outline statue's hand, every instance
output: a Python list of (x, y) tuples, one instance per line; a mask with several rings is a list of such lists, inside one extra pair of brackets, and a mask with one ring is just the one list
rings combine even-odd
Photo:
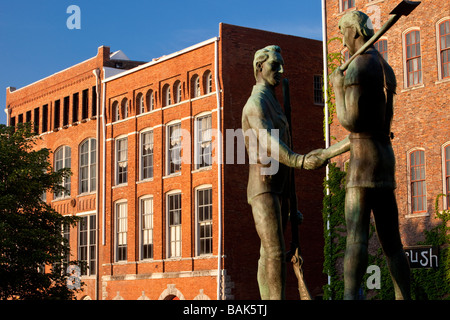
[(316, 149), (305, 155), (305, 158), (304, 162), (303, 167), (308, 170), (316, 169), (320, 168), (324, 166), (328, 163), (328, 160), (324, 155), (323, 149)]

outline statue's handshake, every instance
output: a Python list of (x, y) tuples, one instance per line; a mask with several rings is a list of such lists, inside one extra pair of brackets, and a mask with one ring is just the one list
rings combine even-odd
[(328, 159), (325, 155), (324, 149), (317, 149), (310, 152), (303, 157), (305, 157), (304, 159), (303, 168), (308, 170), (312, 170), (324, 167), (328, 163)]

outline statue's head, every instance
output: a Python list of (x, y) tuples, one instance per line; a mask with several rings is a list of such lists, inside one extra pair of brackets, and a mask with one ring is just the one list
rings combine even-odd
[(255, 54), (253, 62), (254, 72), (255, 78), (257, 82), (263, 81), (271, 86), (275, 86), (279, 84), (281, 80), (281, 75), (284, 71), (283, 67), (284, 63), (283, 59), (281, 55), (281, 48), (275, 45), (271, 45), (259, 50)]
[(366, 42), (373, 36), (374, 32), (373, 27), (371, 21), (368, 16), (364, 13), (359, 11), (352, 11), (347, 13), (343, 16), (339, 22), (339, 28), (343, 36), (343, 42), (344, 46), (348, 48), (350, 55), (352, 55)]
[(374, 31), (372, 23), (369, 17), (364, 13), (360, 11), (350, 11), (341, 18), (339, 22), (339, 28), (342, 33), (344, 33), (344, 29), (349, 27), (350, 28), (354, 28), (358, 35), (363, 37), (364, 41), (368, 40), (374, 35)]

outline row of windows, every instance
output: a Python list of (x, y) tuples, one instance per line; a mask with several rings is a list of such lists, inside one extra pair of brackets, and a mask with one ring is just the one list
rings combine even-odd
[[(212, 192), (211, 187), (200, 187), (195, 190), (196, 243), (196, 256), (209, 255), (213, 253)], [(96, 226), (96, 215), (91, 215), (81, 216), (78, 226), (78, 260), (82, 262), (81, 275), (96, 275), (96, 250), (97, 243)], [(180, 192), (171, 192), (166, 195), (166, 220), (167, 224), (166, 253), (167, 258), (181, 258), (182, 244), (181, 227), (182, 223), (181, 206), (182, 197)], [(154, 246), (153, 197), (149, 195), (139, 198), (139, 232), (137, 233), (139, 246), (139, 260), (154, 259)], [(114, 245), (114, 262), (127, 261), (129, 227), (128, 220), (128, 206), (126, 200), (120, 200), (115, 202), (114, 211), (115, 234)], [(70, 238), (69, 225), (64, 227), (64, 236), (69, 242)], [(70, 254), (66, 258), (66, 263), (70, 262)]]
[[(196, 251), (195, 256), (209, 255), (213, 253), (212, 191), (210, 187), (196, 188), (195, 195), (196, 239), (195, 243)], [(167, 225), (166, 234), (166, 258), (180, 258), (182, 247), (182, 208), (181, 204), (182, 196), (180, 192), (166, 194), (166, 221)], [(93, 275), (97, 272), (95, 268), (96, 256), (96, 224), (95, 215), (82, 216), (78, 226), (78, 260), (83, 261), (82, 275)], [(153, 196), (144, 196), (139, 199), (139, 230), (138, 234), (139, 252), (139, 260), (154, 259), (154, 243), (153, 200)], [(115, 203), (114, 210), (115, 237), (114, 242), (114, 262), (127, 261), (129, 228), (128, 219), (128, 206), (126, 201), (120, 200)], [(66, 227), (64, 235), (69, 240), (69, 231)]]
[[(79, 193), (82, 194), (96, 191), (97, 168), (96, 157), (96, 139), (90, 138), (81, 143), (79, 149)], [(212, 153), (211, 114), (200, 116), (195, 119), (195, 169), (205, 168), (212, 165)], [(167, 126), (166, 174), (168, 175), (180, 172), (181, 168), (181, 123), (175, 123)], [(139, 179), (144, 180), (153, 178), (154, 171), (154, 147), (153, 130), (142, 130), (139, 136)], [(116, 138), (115, 145), (116, 150), (115, 157), (115, 177), (116, 185), (126, 184), (128, 180), (128, 137)], [(60, 146), (54, 154), (54, 167), (55, 171), (65, 168), (71, 168), (71, 148), (68, 146)], [(58, 199), (70, 196), (71, 180), (70, 176), (63, 179), (63, 185), (65, 189), (55, 193), (54, 198)]]
[[(96, 139), (90, 138), (81, 143), (79, 149), (79, 193), (82, 194), (96, 191), (97, 172), (96, 153)], [(58, 171), (64, 168), (71, 169), (71, 148), (65, 145), (58, 148), (54, 154), (54, 170)], [(71, 177), (69, 176), (64, 178), (62, 184), (65, 190), (61, 190), (54, 193), (54, 199), (64, 198), (70, 196), (71, 184)]]
[[(410, 211), (412, 214), (421, 213), (425, 213), (428, 211), (427, 206), (427, 194), (426, 175), (425, 154), (425, 150), (415, 150), (409, 153), (408, 164), (409, 171), (408, 182), (408, 189), (410, 197)], [(443, 147), (442, 155), (443, 165), (444, 193), (446, 194), (446, 198), (444, 202), (444, 207), (448, 209), (450, 208), (450, 142)]]
[[(212, 129), (211, 114), (196, 117), (194, 125), (195, 130), (194, 143), (195, 152), (194, 163), (195, 169), (210, 167), (212, 164)], [(181, 171), (182, 155), (182, 138), (181, 123), (177, 122), (171, 124), (166, 127), (166, 149), (165, 170), (167, 176)], [(150, 179), (153, 178), (154, 148), (153, 130), (142, 130), (139, 136), (139, 164), (140, 180)], [(115, 140), (116, 155), (115, 168), (116, 185), (125, 184), (128, 180), (128, 136), (120, 137)]]
[[(50, 109), (49, 104), (46, 104), (41, 107), (38, 107), (16, 116), (10, 118), (10, 125), (14, 126), (21, 123), (33, 123), (34, 131), (37, 134), (44, 133), (54, 129), (64, 128), (72, 124), (85, 121), (90, 118), (97, 116), (97, 98), (96, 87), (94, 86), (89, 94), (89, 89), (86, 89), (81, 92), (81, 98), (79, 91), (62, 99), (62, 106), (61, 103), (61, 99), (59, 99), (54, 102), (52, 112)], [(51, 113), (53, 117), (53, 122), (48, 121)], [(72, 115), (70, 120), (70, 114)]]
[[(196, 74), (191, 79), (191, 98), (196, 98), (213, 92), (212, 83), (212, 72), (208, 70), (204, 72), (202, 77)], [(162, 97), (161, 102), (163, 107), (169, 106), (181, 102), (183, 98), (184, 86), (181, 81), (177, 80), (173, 85), (165, 84), (162, 89)], [(156, 96), (157, 93), (150, 89), (146, 92), (139, 92), (136, 96), (136, 114), (141, 114), (152, 111), (156, 108), (155, 101), (157, 101)], [(112, 102), (112, 117), (113, 121), (118, 121), (127, 118), (129, 113), (129, 101), (127, 98), (123, 98), (120, 102), (116, 100)], [(201, 84), (201, 78), (203, 79), (203, 83)]]

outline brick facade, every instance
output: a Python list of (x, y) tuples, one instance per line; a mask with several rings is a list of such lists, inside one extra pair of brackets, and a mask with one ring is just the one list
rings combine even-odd
[[(380, 40), (387, 40), (387, 51), (388, 61), (395, 73), (397, 80), (397, 93), (394, 108), (394, 118), (392, 128), (394, 134), (393, 145), (396, 158), (396, 175), (397, 187), (396, 192), (403, 243), (406, 246), (416, 245), (418, 241), (424, 240), (423, 231), (429, 228), (437, 222), (434, 212), (435, 199), (438, 194), (449, 192), (445, 184), (445, 147), (450, 143), (450, 133), (449, 122), (450, 118), (448, 97), (450, 92), (450, 77), (442, 74), (440, 60), (441, 50), (439, 26), (444, 22), (450, 20), (450, 5), (449, 1), (424, 0), (408, 17), (402, 17)], [(425, 160), (426, 204), (423, 212), (413, 212), (411, 200), (412, 196), (410, 176), (410, 153), (415, 150), (424, 150)], [(406, 74), (406, 34), (412, 30), (418, 30), (420, 34), (422, 80), (415, 84), (408, 85)], [(365, 12), (371, 19), (376, 31), (387, 21), (389, 14), (399, 1), (382, 1), (354, 0), (355, 6), (347, 10), (359, 10)], [(338, 22), (345, 12), (341, 10), (340, 0), (326, 1), (327, 19), (327, 39), (342, 38), (338, 29)], [(335, 115), (330, 132), (332, 136), (337, 138), (330, 143), (341, 140), (347, 133), (340, 125)], [(340, 42), (335, 40), (329, 43), (328, 53), (345, 51)], [(348, 159), (348, 154), (337, 158), (337, 163), (341, 165)], [(448, 207), (446, 201), (440, 201), (440, 209)]]
[[(62, 146), (69, 146), (72, 172), (70, 196), (56, 198), (49, 192), (46, 199), (61, 213), (85, 217), (88, 232), (81, 235), (79, 226), (69, 231), (73, 260), (83, 256), (96, 266), (81, 277), (86, 285), (78, 298), (103, 299), (259, 299), (256, 277), (259, 243), (246, 197), (248, 164), (227, 163), (220, 165), (216, 163), (198, 168), (195, 163), (199, 148), (197, 130), (206, 123), (222, 134), (212, 137), (212, 157), (227, 159), (226, 129), (234, 131), (241, 128), (241, 112), (254, 84), (252, 63), (254, 51), (270, 44), (280, 45), (286, 66), (285, 76), (290, 79), (294, 129), (294, 151), (304, 153), (323, 146), (322, 130), (323, 106), (314, 104), (314, 76), (322, 74), (322, 44), (318, 41), (229, 25), (221, 23), (219, 36), (172, 54), (144, 63), (124, 59), (115, 61), (108, 47), (100, 47), (97, 56), (21, 89), (7, 88), (8, 122), (12, 125), (30, 120), (26, 115), (38, 108), (40, 141), (37, 146), (50, 148), (54, 153)], [(314, 296), (319, 296), (327, 278), (322, 274), (323, 257), (323, 228), (321, 210), (323, 170), (311, 172), (296, 172), (299, 208), (306, 218), (300, 232), (306, 282)], [(177, 164), (167, 162), (172, 154), (167, 149), (178, 146), (168, 131), (173, 124), (179, 124), (182, 132), (182, 160), (179, 170), (171, 171)], [(210, 205), (212, 220), (199, 221), (200, 195), (211, 193)], [(296, 280), (292, 270), (288, 265), (288, 299), (298, 299)], [(143, 205), (151, 204), (152, 222), (151, 234), (144, 226)], [(151, 152), (153, 163), (150, 177), (143, 175), (144, 151)], [(81, 173), (87, 150), (91, 152), (94, 145), (96, 153), (88, 153), (97, 163)], [(151, 147), (143, 145), (144, 134), (152, 131)], [(80, 145), (89, 139), (95, 139), (91, 149), (82, 150)], [(199, 231), (212, 229), (212, 243)], [(171, 102), (166, 101), (167, 86), (171, 88)], [(87, 182), (81, 187), (81, 181), (95, 181), (95, 188)], [(59, 99), (59, 120), (54, 121)], [(197, 121), (203, 116), (210, 117), (205, 123)], [(222, 138), (223, 147), (215, 143)], [(181, 199), (180, 207), (173, 199)], [(198, 75), (199, 94), (195, 80)], [(289, 242), (289, 229), (285, 237)]]

